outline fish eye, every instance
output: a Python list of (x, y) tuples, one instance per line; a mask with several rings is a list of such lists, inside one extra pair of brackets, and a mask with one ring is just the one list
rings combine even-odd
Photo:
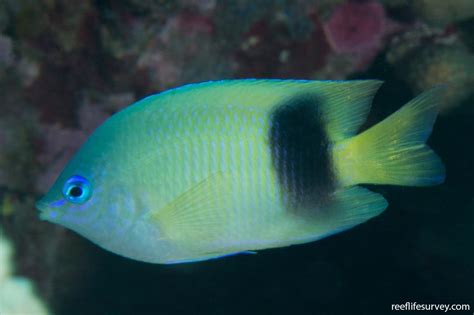
[(63, 194), (66, 199), (72, 203), (81, 204), (87, 201), (90, 197), (92, 193), (92, 188), (90, 184), (87, 179), (79, 175), (75, 175), (67, 180), (63, 188)]

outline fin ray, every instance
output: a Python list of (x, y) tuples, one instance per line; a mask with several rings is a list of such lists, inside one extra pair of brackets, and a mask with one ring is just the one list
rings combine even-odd
[(334, 82), (334, 84), (328, 84), (321, 86), (321, 92), (325, 98), (322, 104), (322, 109), (323, 121), (325, 122), (328, 136), (334, 142), (339, 141), (354, 136), (357, 132), (361, 125), (365, 122), (370, 110), (372, 101), (375, 94), (383, 81), (375, 80), (356, 80), (345, 82)]
[(174, 240), (178, 240), (190, 241), (197, 238), (203, 241), (212, 239), (222, 232), (223, 226), (222, 222), (227, 219), (227, 213), (225, 212), (226, 189), (221, 189), (228, 177), (224, 174), (219, 172), (212, 175), (195, 185), (180, 195), (163, 208), (155, 211), (151, 213), (150, 219), (160, 226), (167, 237)]
[(334, 234), (351, 228), (368, 220), (382, 213), (387, 208), (388, 204), (382, 195), (373, 192), (365, 188), (358, 186), (354, 186), (337, 190), (334, 194), (334, 202), (327, 211), (331, 216), (330, 223), (332, 232), (329, 234)]
[(378, 124), (356, 136), (336, 144), (333, 153), (333, 157), (339, 180), (346, 186), (362, 183), (375, 184), (384, 184), (414, 186), (436, 185), (444, 181), (445, 171), (442, 161), (425, 143), (430, 134), (438, 112), (437, 108), (443, 97), (444, 89), (439, 86), (429, 91), (422, 93), (396, 112)]

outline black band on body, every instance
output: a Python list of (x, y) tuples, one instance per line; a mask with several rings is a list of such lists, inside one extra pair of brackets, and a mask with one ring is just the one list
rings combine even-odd
[(301, 95), (292, 98), (281, 104), (271, 114), (271, 125), (269, 133), (273, 164), (287, 204), (293, 209), (308, 208), (318, 207), (328, 199), (329, 195), (334, 189), (334, 184), (331, 159), (329, 148), (329, 140), (319, 112), (319, 101), (317, 96), (309, 95)]

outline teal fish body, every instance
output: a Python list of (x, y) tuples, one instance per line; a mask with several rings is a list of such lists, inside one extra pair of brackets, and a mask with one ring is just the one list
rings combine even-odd
[(382, 82), (374, 80), (348, 81), (231, 80), (192, 84), (148, 97), (112, 116), (96, 130), (66, 167), (46, 196), (37, 203), (41, 218), (64, 226), (84, 236), (105, 249), (130, 258), (153, 263), (173, 263), (197, 261), (243, 252), (310, 242), (355, 226), (381, 213), (388, 205), (383, 197), (357, 185), (363, 183), (420, 186), (441, 183), (444, 178), (444, 168), (438, 157), (425, 145), (435, 119), (440, 90), (436, 88), (419, 96), (388, 118), (370, 129), (357, 134), (369, 111), (372, 98)]

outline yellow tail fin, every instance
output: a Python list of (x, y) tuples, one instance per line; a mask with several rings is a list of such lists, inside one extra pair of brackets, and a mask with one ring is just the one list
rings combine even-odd
[(341, 141), (335, 144), (333, 152), (334, 165), (337, 176), (343, 186), (348, 186), (361, 183), (374, 184), (384, 184), (414, 186), (427, 186), (442, 183), (445, 177), (445, 170), (443, 164), (439, 158), (425, 143), (430, 134), (437, 115), (437, 108), (442, 98), (444, 89), (439, 86), (429, 91), (425, 92), (412, 100), (399, 110), (378, 124), (356, 136)]

